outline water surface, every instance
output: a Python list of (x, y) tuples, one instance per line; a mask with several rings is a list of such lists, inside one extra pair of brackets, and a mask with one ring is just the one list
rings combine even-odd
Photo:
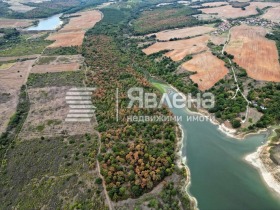
[(265, 184), (258, 171), (251, 165), (244, 160), (245, 156), (255, 151), (264, 142), (266, 138), (265, 134), (251, 136), (243, 140), (239, 140), (228, 137), (219, 130), (217, 126), (208, 121), (190, 121), (186, 117), (192, 115), (184, 109), (174, 109), (170, 110), (177, 116), (182, 116), (182, 121), (180, 123), (184, 132), (184, 144), (182, 154), (187, 160), (187, 164), (190, 170), (191, 176), (191, 185), (189, 191), (197, 200), (199, 209), (204, 210), (280, 210), (280, 198)]
[(34, 30), (38, 31), (47, 30), (54, 30), (59, 27), (62, 23), (61, 19), (60, 18), (62, 14), (58, 14), (53, 16), (52, 16), (48, 18), (42, 19), (40, 19), (38, 25), (36, 26), (32, 26), (28, 28), (26, 29), (30, 31)]

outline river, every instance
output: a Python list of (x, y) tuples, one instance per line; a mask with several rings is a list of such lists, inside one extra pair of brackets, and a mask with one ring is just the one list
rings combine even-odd
[(244, 160), (245, 156), (255, 151), (267, 138), (266, 134), (256, 135), (248, 137), (244, 140), (238, 140), (227, 136), (218, 129), (218, 126), (214, 125), (209, 121), (204, 120), (198, 121), (189, 121), (187, 117), (192, 114), (185, 109), (180, 109), (174, 108), (170, 110), (177, 116), (182, 116), (182, 122), (179, 122), (182, 126), (184, 134), (182, 154), (190, 170), (191, 176), (191, 185), (189, 189), (190, 194), (196, 198), (198, 202), (198, 209), (203, 210), (276, 210), (280, 209), (280, 200), (265, 183), (261, 177), (260, 173), (251, 165)]
[(58, 14), (44, 19), (40, 19), (38, 25), (27, 28), (27, 30), (32, 31), (37, 31), (50, 30), (54, 30), (59, 27), (62, 23), (61, 19), (60, 18), (62, 14)]

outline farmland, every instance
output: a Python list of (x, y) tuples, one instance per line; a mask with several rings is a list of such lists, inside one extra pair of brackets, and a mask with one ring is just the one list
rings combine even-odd
[(280, 82), (280, 68), (278, 58), (278, 53), (276, 45), (274, 41), (269, 40), (265, 38), (267, 31), (260, 27), (252, 27), (243, 25), (232, 28), (231, 33), (231, 39), (228, 46), (226, 47), (226, 51), (234, 56), (234, 61), (242, 67), (247, 70), (248, 76), (256, 80)]
[(141, 35), (152, 33), (162, 30), (179, 27), (190, 26), (197, 24), (198, 21), (190, 15), (200, 13), (194, 9), (187, 7), (178, 8), (166, 7), (161, 7), (156, 9), (152, 11), (145, 11), (141, 13), (140, 17), (136, 19), (137, 20), (133, 22), (133, 27), (136, 34)]
[(216, 29), (212, 28), (214, 27), (204, 26), (197, 26), (195, 27), (188, 27), (180, 29), (170, 30), (155, 33), (157, 39), (160, 40), (168, 40), (176, 38), (182, 38), (191, 37), (203, 34), (208, 33)]
[(32, 25), (32, 21), (31, 20), (17, 19), (5, 19), (1, 18), (0, 21), (0, 27), (3, 28), (22, 28), (27, 27), (31, 25)]
[(50, 35), (47, 39), (49, 40), (56, 41), (49, 46), (48, 45), (49, 48), (66, 47), (77, 46), (81, 46), (83, 42), (84, 37), (86, 30), (92, 27), (98, 22), (101, 20), (102, 15), (99, 11), (93, 10), (92, 11), (88, 11), (72, 14), (79, 17), (70, 17), (69, 23), (64, 26), (61, 30)]
[(223, 18), (234, 18), (245, 17), (258, 14), (257, 8), (262, 9), (269, 6), (276, 7), (280, 5), (279, 3), (261, 2), (251, 2), (249, 6), (247, 6), (245, 10), (244, 10), (240, 8), (235, 8), (230, 5), (223, 6), (219, 7), (209, 8), (200, 9), (203, 13), (210, 14), (218, 14), (218, 17)]
[(32, 69), (31, 73), (46, 73), (57, 72), (70, 71), (74, 71), (79, 70), (83, 63), (83, 59), (82, 56), (78, 55), (70, 55), (68, 56), (41, 56)]
[(209, 39), (209, 36), (205, 35), (193, 38), (184, 40), (173, 41), (165, 42), (158, 42), (154, 44), (143, 50), (145, 54), (149, 55), (165, 50), (172, 50), (164, 55), (169, 56), (172, 60), (177, 61), (181, 60), (186, 56), (188, 55), (198, 53), (207, 50), (207, 43)]
[(262, 18), (270, 20), (274, 22), (280, 23), (280, 6), (277, 7), (268, 9), (266, 13), (262, 16)]
[(221, 60), (219, 59), (210, 52), (205, 52), (194, 56), (191, 60), (186, 62), (182, 65), (183, 69), (187, 70), (188, 71), (195, 72), (195, 74), (190, 76), (190, 77), (194, 83), (198, 84), (199, 90), (203, 91), (207, 90), (214, 86), (219, 80), (223, 79), (228, 72), (228, 70), (224, 65), (226, 64)]
[[(4, 132), (5, 131), (11, 116), (15, 113), (19, 97), (19, 93), (22, 85), (26, 82), (29, 72), (35, 60), (28, 60), (30, 61), (19, 62), (15, 64), (8, 69), (4, 70), (0, 70), (0, 92), (1, 96), (0, 105), (0, 133)], [(9, 65), (11, 64), (6, 64)]]

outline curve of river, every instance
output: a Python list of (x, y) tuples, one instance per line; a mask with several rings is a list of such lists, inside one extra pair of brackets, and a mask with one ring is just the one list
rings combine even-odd
[[(187, 160), (187, 166), (189, 167), (191, 175), (191, 185), (189, 189), (190, 194), (196, 198), (198, 202), (198, 209), (203, 210), (276, 210), (280, 209), (280, 199), (265, 183), (261, 177), (260, 173), (251, 165), (244, 160), (245, 156), (256, 151), (258, 147), (262, 145), (267, 138), (266, 134), (250, 136), (243, 140), (238, 140), (227, 136), (218, 130), (218, 126), (214, 125), (209, 121), (189, 121), (187, 117), (193, 115), (185, 109), (180, 109), (174, 108), (170, 110), (177, 116), (182, 116), (182, 122), (178, 122), (181, 124), (184, 134), (182, 153), (183, 159)], [(162, 84), (160, 88), (165, 90), (170, 87)]]

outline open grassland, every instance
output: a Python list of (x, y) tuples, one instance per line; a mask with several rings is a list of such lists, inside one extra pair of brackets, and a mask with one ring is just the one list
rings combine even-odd
[(96, 168), (96, 164), (98, 148), (98, 135), (82, 134), (84, 135), (47, 137), (39, 137), (26, 141), (16, 140), (7, 154), (5, 164), (2, 166), (0, 174), (0, 185), (1, 189), (0, 194), (0, 209), (11, 209), (15, 208), (24, 209), (39, 209), (43, 208), (52, 209), (108, 209), (105, 204), (103, 190), (102, 186), (96, 182), (99, 176)]
[(40, 57), (36, 63), (37, 64), (33, 67), (31, 72), (34, 73), (46, 73), (57, 72), (70, 71), (74, 71), (79, 70), (83, 63), (83, 59), (81, 55), (71, 55), (67, 56), (44, 56)]
[(133, 23), (133, 27), (136, 34), (142, 34), (153, 33), (162, 30), (179, 27), (188, 26), (194, 25), (198, 21), (190, 15), (194, 14), (198, 14), (196, 10), (188, 7), (178, 8), (168, 8), (164, 7), (162, 8), (155, 9), (151, 11), (146, 11), (142, 12), (139, 18)]
[(44, 40), (43, 37), (37, 38), (38, 39), (27, 40), (26, 37), (22, 36), (21, 36), (19, 40), (15, 42), (11, 42), (2, 46), (0, 46), (0, 57), (7, 57), (20, 56), (24, 56), (38, 54), (42, 53), (42, 52), (48, 45), (52, 43), (51, 41)]
[(199, 90), (203, 91), (207, 90), (214, 86), (219, 80), (223, 79), (228, 72), (228, 70), (225, 66), (225, 63), (221, 60), (219, 59), (210, 52), (205, 52), (194, 56), (191, 60), (186, 62), (182, 65), (183, 69), (187, 70), (188, 71), (195, 72), (195, 74), (190, 76), (190, 77), (194, 83), (198, 84)]
[(210, 14), (216, 14), (221, 18), (236, 18), (249, 16), (258, 14), (257, 8), (262, 9), (269, 6), (274, 7), (280, 6), (280, 3), (264, 2), (250, 2), (250, 5), (245, 8), (247, 9), (243, 10), (240, 8), (235, 8), (230, 5), (223, 6), (219, 7), (209, 8), (200, 9), (203, 13)]
[(169, 56), (172, 60), (177, 61), (184, 59), (187, 55), (198, 53), (207, 50), (207, 43), (209, 39), (209, 36), (205, 35), (193, 38), (184, 40), (173, 41), (165, 42), (158, 42), (154, 44), (143, 50), (145, 54), (149, 55), (165, 50), (172, 50), (164, 55)]
[(50, 36), (46, 39), (55, 41), (54, 43), (49, 46), (49, 48), (63, 47), (80, 46), (82, 45), (86, 30), (92, 27), (98, 22), (101, 20), (102, 16), (101, 12), (100, 12), (96, 10), (92, 10), (90, 11), (81, 12), (73, 14), (73, 16), (79, 16), (77, 17), (70, 17), (70, 19), (69, 23), (64, 26), (61, 30), (50, 35)]
[(31, 20), (17, 19), (2, 19), (1, 17), (0, 22), (0, 28), (22, 28), (27, 27), (31, 25), (32, 25), (32, 21)]
[(265, 36), (267, 32), (264, 28), (260, 27), (252, 27), (243, 25), (241, 26), (237, 26), (231, 29), (231, 38), (229, 44), (226, 48), (226, 51), (234, 56), (234, 60), (237, 64), (247, 70), (248, 76), (256, 80), (280, 82), (280, 67), (278, 59), (278, 53), (276, 45), (274, 41), (266, 39)]
[(69, 123), (65, 121), (69, 110), (69, 105), (67, 104), (65, 99), (67, 91), (68, 91), (72, 88), (68, 86), (63, 86), (61, 87), (32, 88), (31, 87), (28, 91), (31, 106), (30, 107), (30, 111), (20, 134), (19, 138), (27, 140), (31, 138), (34, 138), (42, 136), (48, 137), (64, 135), (81, 135), (87, 133), (92, 133), (95, 121), (93, 119), (92, 123), (87, 122), (85, 123)]
[(197, 26), (193, 27), (188, 27), (180, 29), (170, 30), (155, 33), (157, 39), (162, 40), (168, 40), (176, 38), (182, 38), (191, 37), (199, 35), (208, 33), (215, 30), (213, 27), (205, 26)]
[(268, 9), (266, 13), (262, 16), (262, 18), (273, 21), (274, 22), (280, 23), (280, 6), (277, 7)]
[(6, 129), (11, 116), (15, 113), (18, 101), (19, 95), (20, 90), (22, 85), (26, 82), (29, 72), (32, 67), (34, 60), (28, 60), (30, 61), (19, 62), (17, 63), (7, 70), (0, 70), (0, 133), (4, 132)]

